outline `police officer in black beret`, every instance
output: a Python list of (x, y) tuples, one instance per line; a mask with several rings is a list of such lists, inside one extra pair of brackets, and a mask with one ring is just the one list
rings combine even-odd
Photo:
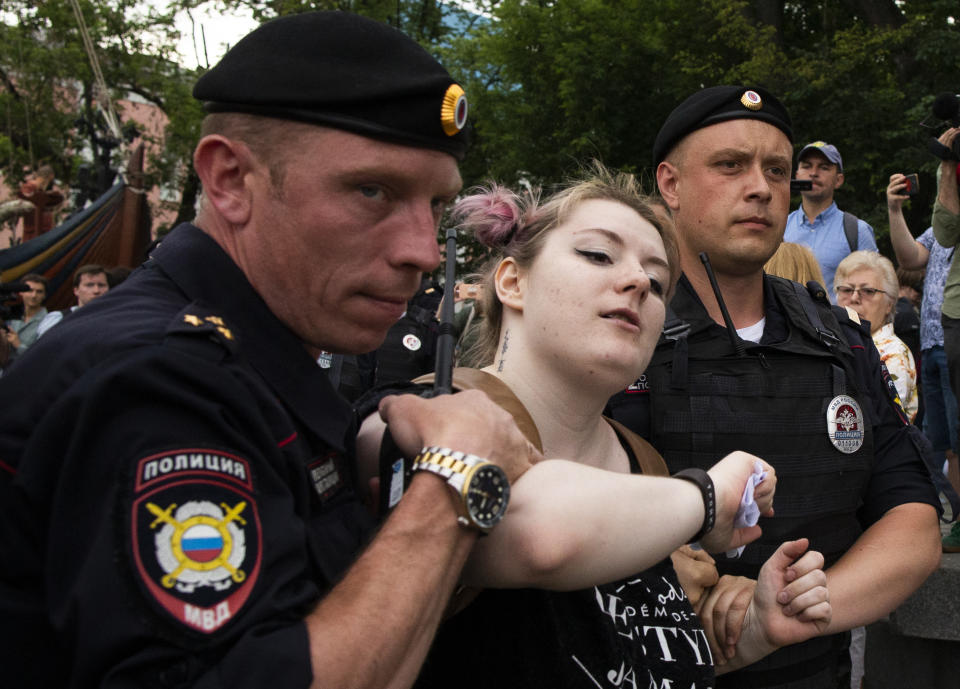
[[(612, 415), (651, 440), (673, 472), (692, 466), (708, 467), (716, 458), (737, 448), (761, 456), (775, 466), (779, 479), (773, 517), (760, 519), (764, 534), (737, 559), (718, 558), (718, 569), (725, 575), (701, 608), (717, 664), (722, 666), (728, 641), (736, 640), (760, 565), (781, 541), (803, 537), (824, 554), (833, 616), (823, 635), (779, 651), (746, 669), (719, 678), (717, 687), (815, 689), (850, 686), (846, 631), (887, 614), (923, 582), (939, 563), (938, 499), (920, 453), (923, 442), (887, 390), (887, 376), (867, 329), (840, 308), (830, 306), (820, 285), (803, 286), (762, 273), (782, 239), (789, 209), (792, 129), (788, 112), (774, 96), (761, 88), (717, 85), (692, 95), (671, 113), (655, 140), (654, 159), (658, 188), (672, 212), (678, 231), (683, 274), (651, 366), (638, 382), (610, 401)], [(705, 254), (718, 287), (715, 292), (701, 255)], [(778, 646), (804, 640), (779, 638)]]
[(417, 472), (398, 507), (376, 533), (354, 485), (352, 413), (315, 362), (320, 351), (351, 354), (375, 350), (439, 257), (435, 231), (444, 208), (462, 186), (456, 163), (466, 150), (466, 102), (463, 91), (427, 52), (389, 26), (342, 12), (300, 14), (268, 22), (238, 43), (194, 88), (209, 114), (193, 158), (204, 192), (196, 223), (177, 227), (125, 283), (46, 336), (0, 383), (0, 632), (3, 676), (18, 687), (210, 687), (405, 686), (412, 682), (477, 534), (495, 527), (508, 501), (508, 481), (521, 474), (533, 454), (508, 415), (478, 392), (433, 400), (395, 397), (380, 407), (401, 450), (413, 457), (425, 447), (442, 470)]

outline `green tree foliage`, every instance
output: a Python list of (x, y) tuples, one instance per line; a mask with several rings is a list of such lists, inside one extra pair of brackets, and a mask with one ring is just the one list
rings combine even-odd
[[(934, 196), (936, 162), (926, 151), (926, 141), (943, 128), (923, 129), (936, 94), (960, 91), (960, 13), (955, 0), (791, 0), (482, 0), (466, 11), (459, 3), (436, 0), (216, 0), (215, 8), (250, 11), (258, 20), (315, 9), (353, 11), (395, 25), (435, 53), (466, 86), (476, 142), (462, 169), (468, 186), (486, 179), (552, 185), (594, 156), (615, 167), (639, 172), (652, 185), (650, 151), (656, 133), (670, 110), (695, 89), (721, 83), (758, 84), (781, 96), (793, 113), (797, 145), (821, 138), (836, 144), (844, 154), (846, 183), (838, 193), (840, 205), (873, 223), (883, 244), (887, 230), (883, 188), (891, 172), (920, 172), (922, 194), (905, 210), (913, 230), (925, 228)], [(80, 144), (72, 124), (86, 100), (71, 111), (58, 94), (65, 84), (76, 85), (80, 94), (89, 94), (92, 77), (68, 2), (5, 1), (0, 18), (0, 164), (15, 171), (32, 159), (70, 168)], [(210, 4), (205, 0), (80, 0), (114, 97), (133, 91), (162, 108), (171, 117), (163, 154), (150, 162), (153, 180), (184, 186), (201, 114), (189, 91), (197, 76), (171, 60), (175, 34), (172, 13)]]
[(870, 24), (865, 12), (840, 14), (832, 4), (834, 15), (812, 11), (796, 25), (806, 27), (806, 31), (789, 34), (785, 50), (793, 68), (783, 87), (796, 124), (798, 143), (822, 138), (837, 144), (844, 157), (846, 182), (838, 193), (841, 204), (870, 222), (876, 228), (882, 251), (890, 255), (884, 190), (892, 172), (920, 172), (921, 192), (905, 209), (909, 226), (917, 233), (928, 227), (935, 191), (936, 160), (926, 152), (928, 138), (941, 134), (944, 127), (931, 116), (932, 101), (940, 92), (960, 93), (960, 27), (948, 19), (951, 15), (960, 21), (960, 9), (954, 1), (908, 1), (880, 14), (888, 20)]
[(654, 138), (666, 116), (686, 96), (705, 85), (745, 81), (771, 85), (788, 71), (784, 58), (772, 42), (773, 28), (756, 26), (743, 11), (743, 4), (713, 0), (591, 0), (535, 3), (508, 0), (487, 8), (492, 20), (479, 24), (444, 53), (444, 61), (466, 81), (477, 141), (463, 169), (469, 183), (489, 177), (513, 183), (520, 179), (545, 187), (566, 177), (592, 158), (640, 174), (649, 189), (653, 186), (651, 151)]
[[(451, 34), (457, 32), (464, 22), (469, 22), (470, 13), (464, 10), (457, 3), (445, 3), (439, 0), (216, 0), (213, 5), (231, 11), (245, 10), (260, 22), (280, 16), (318, 10), (333, 10), (351, 12), (384, 22), (396, 27), (428, 48), (441, 43)], [(202, 5), (208, 5), (210, 0), (176, 0), (174, 4), (182, 9), (189, 10)]]
[(60, 172), (73, 166), (69, 153), (73, 143), (70, 131), (74, 114), (63, 108), (63, 85), (71, 79), (68, 63), (83, 58), (81, 54), (65, 45), (62, 33), (53, 28), (51, 14), (59, 19), (69, 17), (70, 10), (67, 5), (36, 8), (27, 3), (4, 3), (4, 20), (0, 25), (0, 79), (3, 87), (0, 93), (0, 108), (4, 139), (2, 167), (8, 179), (18, 180), (24, 167), (44, 163), (53, 164)]
[(960, 15), (954, 0), (840, 2), (746, 0), (572, 0), (532, 2), (505, 0), (483, 7), (491, 17), (454, 42), (443, 58), (467, 83), (478, 140), (464, 169), (469, 182), (490, 176), (507, 181), (555, 182), (589, 157), (599, 157), (609, 165), (641, 172), (652, 183), (650, 152), (655, 135), (669, 111), (685, 97), (701, 87), (725, 83), (759, 84), (782, 97), (793, 114), (797, 146), (821, 138), (836, 144), (844, 155), (846, 183), (837, 195), (841, 206), (872, 222), (883, 244), (887, 234), (884, 188), (892, 172), (920, 172), (922, 193), (906, 212), (915, 232), (925, 228), (933, 201), (935, 160), (926, 153), (926, 139), (940, 131), (921, 128), (937, 92), (960, 92), (960, 28), (947, 17)]
[[(80, 117), (89, 122), (103, 121), (96, 108), (93, 72), (72, 7), (69, 2), (38, 2), (31, 0), (5, 0), (0, 17), (0, 111), (4, 117), (6, 147), (0, 144), (0, 161), (10, 185), (20, 180), (22, 166), (51, 163), (63, 181), (73, 185), (82, 148), (98, 150), (88, 128), (75, 126)], [(197, 74), (178, 66), (173, 50), (178, 34), (173, 21), (173, 10), (141, 0), (80, 0), (79, 5), (112, 100), (116, 101), (133, 93), (160, 108), (171, 118), (160, 153), (148, 161), (148, 182), (181, 188), (187, 179), (189, 154), (198, 132), (201, 110), (189, 95)]]
[(664, 118), (681, 99), (704, 85), (747, 79), (769, 82), (787, 69), (771, 38), (774, 30), (754, 24), (743, 13), (741, 4), (714, 0), (632, 0), (624, 2), (585, 0), (578, 2), (533, 3), (506, 0), (491, 8), (491, 20), (458, 41), (445, 57), (468, 82), (478, 136), (480, 164), (468, 160), (468, 173), (487, 171), (495, 177), (511, 180), (521, 175), (538, 182), (555, 180), (593, 156), (611, 165), (649, 174), (651, 145)]

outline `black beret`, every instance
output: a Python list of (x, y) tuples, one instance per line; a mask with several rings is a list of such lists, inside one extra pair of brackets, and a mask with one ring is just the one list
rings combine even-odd
[(658, 165), (681, 139), (698, 129), (720, 122), (737, 119), (758, 119), (778, 127), (793, 142), (792, 124), (789, 114), (780, 101), (766, 90), (758, 87), (721, 85), (703, 89), (690, 96), (672, 111), (658, 133), (653, 148), (654, 165)]
[(330, 11), (289, 15), (267, 22), (239, 41), (217, 64), (197, 81), (192, 95), (203, 102), (206, 112), (239, 112), (324, 125), (395, 143), (440, 150), (462, 159), (467, 149), (467, 98), (443, 66), (413, 40), (389, 25), (346, 12)]

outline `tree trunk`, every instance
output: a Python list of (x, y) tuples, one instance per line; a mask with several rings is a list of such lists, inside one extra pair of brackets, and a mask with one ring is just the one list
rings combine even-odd
[(173, 224), (174, 227), (184, 222), (190, 222), (194, 220), (195, 214), (195, 208), (200, 189), (200, 181), (191, 161), (189, 165), (188, 170), (181, 197), (181, 200), (177, 215)]

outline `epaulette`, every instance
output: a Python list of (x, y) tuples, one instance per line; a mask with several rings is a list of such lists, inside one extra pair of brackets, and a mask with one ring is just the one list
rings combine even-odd
[(839, 323), (855, 329), (860, 332), (869, 336), (870, 334), (865, 324), (861, 321), (859, 316), (855, 310), (848, 306), (844, 307), (833, 305), (832, 310)]
[(194, 302), (185, 307), (170, 323), (164, 335), (164, 343), (195, 354), (201, 357), (218, 361), (237, 352), (239, 344), (236, 333), (218, 313), (198, 302)]

